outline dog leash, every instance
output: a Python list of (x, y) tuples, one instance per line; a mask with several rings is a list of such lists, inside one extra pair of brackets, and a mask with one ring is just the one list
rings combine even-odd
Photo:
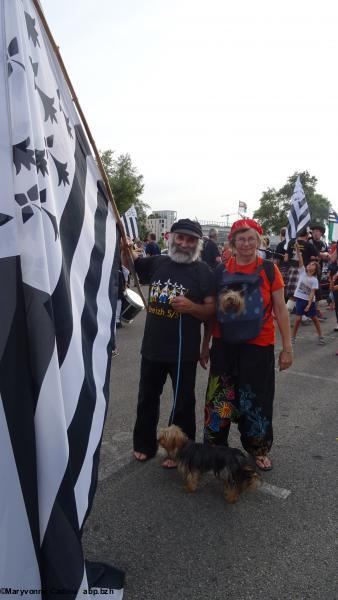
[(169, 425), (172, 425), (175, 412), (178, 393), (181, 366), (181, 362), (182, 340), (182, 314), (180, 314), (179, 319), (179, 344), (178, 353), (177, 374), (175, 392), (174, 396), (173, 405), (170, 418), (169, 421)]

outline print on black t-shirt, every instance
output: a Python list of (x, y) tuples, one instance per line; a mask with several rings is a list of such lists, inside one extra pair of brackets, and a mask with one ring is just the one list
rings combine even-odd
[(167, 318), (179, 318), (179, 313), (171, 308), (171, 301), (178, 296), (187, 296), (189, 290), (182, 285), (176, 282), (172, 283), (169, 277), (163, 284), (161, 280), (155, 281), (151, 284), (149, 292), (149, 298), (148, 313)]

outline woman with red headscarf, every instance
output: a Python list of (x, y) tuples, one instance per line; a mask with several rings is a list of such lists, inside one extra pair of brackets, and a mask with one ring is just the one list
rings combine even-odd
[[(253, 339), (245, 339), (245, 326), (242, 334), (243, 322), (237, 324), (236, 319), (227, 327), (234, 339), (228, 339), (226, 323), (221, 325), (221, 314), (218, 309), (216, 321), (206, 325), (200, 360), (202, 366), (206, 368), (210, 355), (210, 372), (206, 396), (204, 437), (205, 443), (215, 445), (227, 445), (231, 421), (237, 422), (244, 449), (253, 456), (257, 466), (263, 470), (270, 470), (272, 466), (271, 460), (267, 455), (271, 448), (273, 439), (272, 420), (272, 412), (275, 384), (275, 360), (274, 353), (275, 335), (272, 311), (275, 315), (282, 339), (282, 349), (279, 355), (279, 370), (287, 369), (292, 363), (293, 356), (291, 343), (289, 318), (284, 299), (284, 282), (277, 266), (270, 261), (265, 261), (257, 255), (262, 231), (260, 225), (252, 219), (243, 219), (233, 223), (230, 234), (230, 242), (234, 253), (225, 266), (221, 265), (215, 270), (219, 294), (224, 287), (225, 274), (236, 274), (235, 279), (246, 281), (245, 275), (251, 275), (251, 282), (255, 279), (261, 308), (254, 308), (255, 313), (261, 310), (262, 315), (257, 327), (261, 329)], [(250, 310), (245, 305), (242, 311), (244, 315)], [(237, 333), (241, 333), (243, 341), (238, 341)], [(212, 346), (209, 351), (209, 344), (212, 336)], [(252, 298), (244, 301), (249, 304)]]

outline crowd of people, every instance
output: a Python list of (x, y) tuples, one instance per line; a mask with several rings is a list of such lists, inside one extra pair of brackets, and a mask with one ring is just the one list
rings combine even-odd
[[(200, 223), (182, 218), (172, 226), (169, 238), (168, 254), (162, 254), (154, 236), (150, 236), (146, 244), (131, 244), (135, 269), (141, 283), (149, 285), (148, 309), (141, 351), (142, 356), (136, 420), (133, 437), (135, 459), (142, 462), (152, 458), (157, 452), (157, 429), (162, 391), (168, 375), (171, 379), (174, 399), (170, 422), (179, 426), (190, 439), (194, 440), (196, 433), (195, 410), (195, 386), (197, 363), (207, 370), (210, 361), (209, 375), (205, 401), (204, 444), (227, 446), (231, 423), (237, 423), (243, 447), (261, 470), (271, 470), (272, 464), (269, 454), (273, 440), (272, 416), (275, 387), (275, 323), (279, 329), (282, 347), (278, 360), (280, 370), (288, 369), (293, 361), (293, 348), (302, 319), (314, 323), (320, 345), (326, 344), (321, 329), (322, 311), (319, 307), (322, 275), (325, 270), (329, 281), (328, 301), (335, 305), (338, 332), (338, 259), (335, 244), (329, 249), (323, 240), (324, 228), (316, 224), (311, 231), (304, 230), (286, 245), (285, 238), (286, 231), (282, 229), (280, 242), (273, 251), (259, 224), (252, 219), (240, 219), (232, 225), (228, 241), (221, 250), (217, 242), (217, 230), (211, 229), (207, 238), (203, 238)], [(176, 468), (176, 462), (168, 457), (162, 462), (165, 468)], [(291, 336), (289, 312), (296, 314)], [(122, 262), (127, 265), (127, 248), (122, 247)], [(201, 325), (205, 332), (201, 341)]]

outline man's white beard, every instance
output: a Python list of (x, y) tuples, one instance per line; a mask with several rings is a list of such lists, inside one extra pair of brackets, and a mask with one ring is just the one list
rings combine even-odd
[(199, 259), (201, 248), (200, 239), (196, 247), (196, 248), (183, 248), (176, 244), (174, 240), (173, 235), (170, 235), (169, 240), (169, 253), (168, 251), (169, 256), (174, 262), (184, 264), (188, 264), (194, 262)]

